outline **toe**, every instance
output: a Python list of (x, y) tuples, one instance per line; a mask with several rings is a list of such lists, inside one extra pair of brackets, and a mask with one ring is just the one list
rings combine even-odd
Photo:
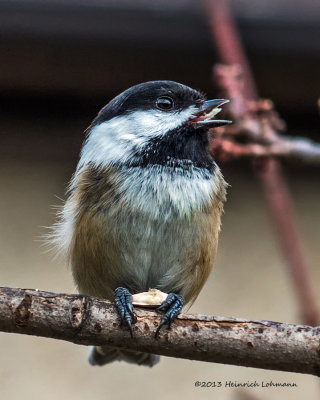
[(136, 322), (136, 317), (133, 311), (132, 300), (132, 296), (128, 289), (121, 287), (116, 288), (114, 293), (115, 299), (115, 303), (118, 314), (121, 320), (121, 326), (124, 322), (130, 330), (131, 338), (133, 335), (132, 324)]
[(164, 325), (168, 325), (168, 328), (170, 328), (171, 323), (178, 315), (181, 311), (184, 303), (184, 299), (183, 296), (177, 294), (171, 293), (170, 293), (165, 301), (158, 308), (158, 310), (166, 310), (165, 314), (162, 318), (158, 327), (155, 334), (155, 337), (157, 337), (161, 329)]

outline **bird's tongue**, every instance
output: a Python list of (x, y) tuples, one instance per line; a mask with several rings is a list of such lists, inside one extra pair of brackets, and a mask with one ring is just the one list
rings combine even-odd
[(189, 122), (196, 122), (201, 121), (212, 120), (221, 110), (221, 108), (217, 107), (215, 108), (208, 112), (206, 112), (206, 110), (201, 111), (189, 120)]
[(232, 122), (228, 120), (218, 120), (214, 118), (221, 110), (222, 105), (228, 102), (228, 100), (222, 99), (216, 99), (214, 100), (209, 100), (204, 102), (204, 103), (198, 112), (190, 118), (188, 122), (198, 125), (205, 125), (219, 126), (226, 125)]

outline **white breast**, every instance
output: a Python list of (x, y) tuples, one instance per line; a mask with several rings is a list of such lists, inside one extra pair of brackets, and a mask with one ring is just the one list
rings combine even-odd
[(193, 211), (200, 210), (211, 202), (213, 197), (217, 192), (219, 188), (218, 176), (204, 169), (192, 167), (187, 171), (181, 168), (172, 169), (174, 168), (158, 165), (151, 165), (145, 168), (135, 167), (122, 167), (119, 175), (118, 188), (125, 199), (132, 209), (136, 209), (149, 214), (151, 218), (170, 218), (173, 212), (183, 216), (188, 216)]

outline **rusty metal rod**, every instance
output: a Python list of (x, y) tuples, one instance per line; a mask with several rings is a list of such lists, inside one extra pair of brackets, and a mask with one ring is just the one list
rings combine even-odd
[[(253, 168), (262, 185), (268, 206), (279, 240), (297, 294), (300, 302), (301, 314), (305, 323), (315, 326), (320, 324), (320, 311), (316, 299), (309, 271), (296, 225), (292, 203), (279, 161), (272, 158), (266, 158), (261, 162), (253, 162)], [(258, 96), (253, 76), (234, 22), (228, 1), (222, 0), (205, 0), (204, 2), (208, 15), (212, 37), (222, 63), (230, 65), (240, 65), (243, 72), (244, 88), (244, 97), (248, 100), (257, 100)]]

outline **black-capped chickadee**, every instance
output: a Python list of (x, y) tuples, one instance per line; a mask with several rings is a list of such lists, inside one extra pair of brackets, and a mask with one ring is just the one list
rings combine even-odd
[[(133, 311), (131, 294), (143, 292), (155, 288), (169, 294), (166, 300), (160, 307), (165, 313), (157, 330), (174, 320), (185, 304), (195, 300), (209, 275), (216, 255), (221, 216), (226, 190), (226, 184), (218, 167), (209, 153), (209, 129), (230, 122), (215, 119), (221, 105), (228, 101), (219, 99), (207, 101), (201, 93), (181, 84), (170, 81), (152, 81), (133, 86), (114, 98), (101, 110), (88, 129), (88, 134), (83, 146), (79, 163), (71, 181), (69, 195), (55, 228), (54, 239), (62, 250), (66, 251), (70, 260), (74, 278), (80, 293), (114, 300), (120, 317), (131, 331), (135, 318)], [(89, 358), (91, 365), (101, 365), (117, 360), (152, 366), (159, 360), (159, 356), (143, 353), (121, 350), (105, 346), (92, 348)]]

